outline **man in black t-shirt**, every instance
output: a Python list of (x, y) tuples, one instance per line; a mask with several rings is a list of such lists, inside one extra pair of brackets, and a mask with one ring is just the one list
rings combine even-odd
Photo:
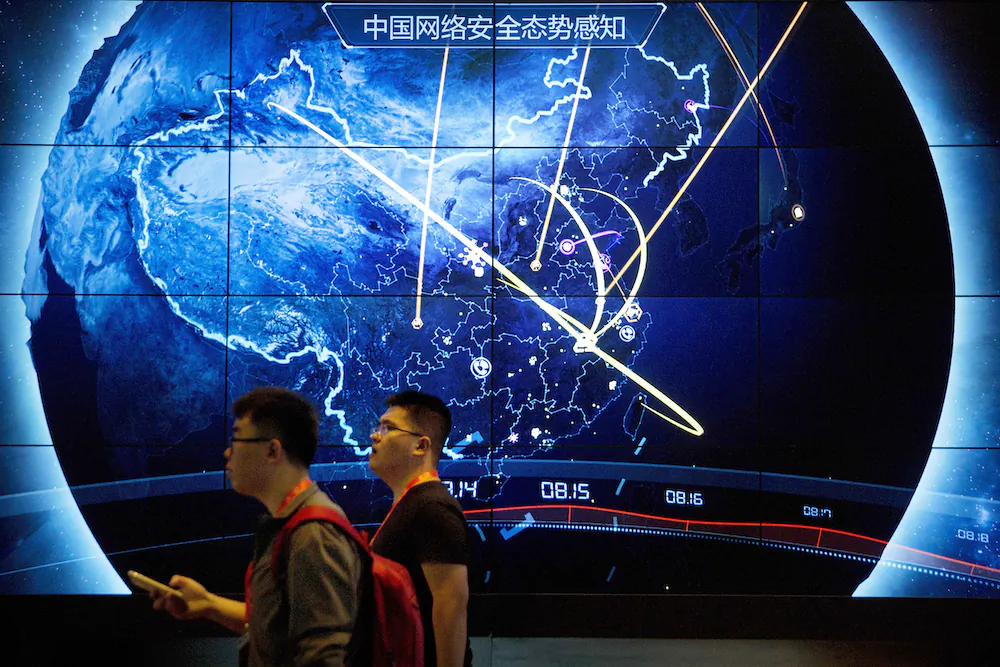
[(374, 552), (403, 564), (409, 572), (415, 586), (424, 627), (425, 667), (470, 667), (472, 655), (467, 633), (467, 610), (469, 594), (467, 525), (461, 507), (438, 479), (437, 468), (451, 425), (450, 411), (442, 400), (434, 396), (416, 391), (403, 391), (388, 398), (386, 410), (371, 434), (372, 446), (369, 466), (393, 491), (395, 503), (371, 542)]

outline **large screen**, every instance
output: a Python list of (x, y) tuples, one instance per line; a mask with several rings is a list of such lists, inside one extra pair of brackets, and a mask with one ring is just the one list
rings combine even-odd
[(188, 573), (218, 592), (240, 595), (259, 504), (228, 490), (222, 470), (234, 398), (259, 385), (283, 385), (307, 395), (321, 415), (321, 447), (310, 473), (359, 527), (376, 527), (391, 505), (391, 491), (367, 469), (369, 434), (391, 393), (416, 388), (442, 396), (455, 419), (439, 472), (470, 522), (472, 592), (532, 593), (788, 594), (999, 597), (1000, 361), (1000, 125), (982, 54), (998, 12), (985, 5), (930, 3), (433, 4), (112, 1), (10, 3), (0, 8), (0, 310), (3, 314), (0, 383), (0, 593), (128, 593), (121, 574), (132, 568), (159, 579)]

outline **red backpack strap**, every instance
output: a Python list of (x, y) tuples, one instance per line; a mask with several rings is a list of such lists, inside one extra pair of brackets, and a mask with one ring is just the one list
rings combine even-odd
[(243, 620), (244, 624), (249, 622), (251, 604), (251, 582), (253, 570), (253, 561), (251, 561), (247, 567), (244, 579), (244, 592), (245, 612)]
[(272, 569), (283, 570), (287, 561), (288, 556), (287, 551), (292, 532), (301, 524), (311, 521), (325, 521), (335, 525), (361, 546), (363, 552), (370, 553), (370, 549), (368, 544), (344, 515), (331, 508), (318, 505), (311, 505), (298, 509), (281, 529), (275, 539), (272, 552)]

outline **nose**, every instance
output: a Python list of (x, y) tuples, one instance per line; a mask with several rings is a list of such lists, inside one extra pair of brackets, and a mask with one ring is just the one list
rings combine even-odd
[(224, 457), (227, 462), (230, 458), (232, 454), (232, 447), (228, 445), (224, 451)]

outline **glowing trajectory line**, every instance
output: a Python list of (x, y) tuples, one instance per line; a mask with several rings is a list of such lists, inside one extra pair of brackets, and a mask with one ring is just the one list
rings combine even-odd
[[(702, 3), (698, 1), (697, 6), (725, 51), (728, 58), (738, 73), (741, 81), (745, 87), (749, 87), (750, 83), (746, 74), (734, 52), (720, 29)], [(787, 178), (786, 169), (771, 124), (755, 91), (752, 96), (770, 137), (777, 157), (784, 181), (787, 186)]]
[(468, 247), (470, 255), (477, 257), (500, 274), (578, 341), (574, 349), (581, 353), (590, 352), (647, 391), (672, 411), (681, 421), (665, 415), (664, 420), (680, 429), (695, 436), (702, 436), (705, 430), (690, 414), (656, 387), (618, 360), (596, 346), (596, 336), (578, 321), (544, 300), (507, 267), (477, 246), (472, 240), (384, 173), (337, 139), (307, 119), (277, 103), (269, 102), (266, 107), (286, 114), (322, 137), (336, 147), (371, 174), (383, 182), (413, 206), (426, 215), (459, 241)]
[[(429, 209), (432, 184), (434, 162), (446, 73), (450, 47), (446, 47), (444, 51), (439, 85), (428, 168), (427, 182), (425, 196), (425, 206)], [(423, 325), (421, 314), (422, 289), (428, 221), (428, 217), (425, 211), (422, 226), (416, 295), (416, 310), (412, 325), (414, 329), (420, 329)]]
[[(803, 2), (767, 60), (730, 115), (711, 144), (662, 214), (650, 230), (646, 237), (648, 242), (679, 201), (725, 134), (732, 123), (749, 98), (754, 92), (761, 79), (767, 71), (782, 47), (807, 6), (809, 2)], [(641, 252), (637, 249), (610, 283), (609, 287), (617, 283)]]
[(549, 192), (567, 211), (580, 228), (583, 238), (580, 242), (585, 242), (590, 250), (595, 269), (598, 286), (597, 307), (594, 320), (590, 328), (595, 342), (609, 329), (622, 319), (634, 300), (645, 275), (648, 253), (644, 231), (638, 217), (628, 204), (613, 194), (594, 188), (580, 188), (581, 191), (588, 191), (608, 197), (624, 208), (635, 225), (638, 235), (640, 247), (640, 262), (637, 275), (629, 294), (626, 296), (620, 285), (616, 285), (623, 295), (624, 301), (622, 306), (598, 332), (597, 327), (604, 312), (607, 290), (603, 280), (603, 269), (600, 265), (599, 254), (593, 239), (606, 234), (613, 234), (618, 232), (600, 232), (595, 235), (591, 233), (570, 202), (558, 194), (556, 190), (538, 181), (524, 177), (513, 177), (513, 180), (521, 180), (532, 183)]
[[(610, 193), (595, 189), (587, 188), (581, 188), (581, 190), (590, 191), (607, 196), (624, 208), (632, 220), (636, 228), (639, 241), (640, 262), (636, 278), (631, 289), (622, 306), (616, 314), (595, 335), (599, 338), (609, 329), (615, 325), (624, 315), (633, 302), (645, 275), (648, 256), (648, 246), (643, 228), (636, 213), (620, 198)], [(621, 285), (615, 284), (621, 292)]]
[(595, 302), (597, 307), (592, 325), (589, 329), (591, 333), (595, 331), (603, 315), (606, 298), (606, 288), (604, 280), (604, 271), (600, 263), (600, 253), (586, 224), (568, 201), (560, 195), (555, 187), (547, 186), (540, 182), (526, 177), (513, 177), (513, 180), (522, 180), (534, 184), (550, 193), (553, 201), (558, 200), (567, 211), (579, 227), (590, 252), (595, 270), (598, 290), (598, 294)]
[(535, 260), (530, 264), (530, 268), (537, 273), (541, 268), (541, 256), (555, 201), (555, 196), (554, 192), (558, 190), (562, 174), (582, 89), (591, 49), (589, 45), (585, 50), (575, 96), (573, 102), (556, 175), (553, 184), (553, 195), (550, 199), (540, 235)]

